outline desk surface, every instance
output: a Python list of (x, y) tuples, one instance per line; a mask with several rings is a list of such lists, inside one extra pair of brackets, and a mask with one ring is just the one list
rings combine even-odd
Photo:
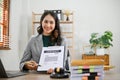
[[(27, 75), (11, 78), (0, 78), (0, 80), (71, 80), (69, 78), (63, 79), (54, 79), (50, 78), (49, 74), (42, 74), (34, 72), (30, 73), (32, 72), (28, 73)], [(115, 73), (105, 73), (104, 80), (120, 80), (120, 76), (119, 78), (120, 74), (119, 72), (119, 74)]]

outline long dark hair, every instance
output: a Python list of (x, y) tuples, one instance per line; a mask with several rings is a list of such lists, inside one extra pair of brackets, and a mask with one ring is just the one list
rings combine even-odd
[(42, 22), (44, 18), (48, 15), (50, 15), (54, 18), (55, 22), (55, 28), (52, 32), (51, 35), (51, 39), (52, 43), (56, 44), (55, 43), (58, 45), (61, 45), (62, 40), (61, 35), (60, 25), (59, 20), (57, 14), (52, 11), (45, 11), (41, 17), (40, 21), (40, 25), (37, 29), (38, 34), (42, 34), (43, 33)]

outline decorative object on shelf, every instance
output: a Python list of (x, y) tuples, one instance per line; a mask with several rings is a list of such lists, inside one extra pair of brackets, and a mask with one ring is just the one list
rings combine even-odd
[[(112, 38), (113, 37), (113, 33), (111, 31), (106, 31), (103, 34), (100, 34), (100, 33), (93, 33), (91, 34), (91, 37), (89, 41), (91, 45), (91, 48), (94, 48), (95, 52), (97, 54), (97, 53), (100, 54), (100, 53), (103, 53), (104, 54), (105, 52), (100, 52), (100, 51), (104, 51), (105, 49), (108, 49), (110, 47), (113, 46), (112, 41), (114, 40)], [(101, 50), (98, 50), (98, 49), (101, 49)], [(104, 50), (103, 49), (104, 49)]]
[(66, 21), (69, 21), (70, 10), (65, 10), (64, 12), (66, 16)]

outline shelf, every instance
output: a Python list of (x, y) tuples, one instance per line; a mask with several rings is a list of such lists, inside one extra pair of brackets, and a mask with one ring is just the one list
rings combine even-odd
[[(70, 13), (70, 15), (73, 15), (73, 13)], [(65, 15), (65, 13), (62, 14)]]
[(63, 24), (70, 23), (71, 23), (72, 25), (73, 21), (61, 21), (59, 22)]
[[(72, 25), (73, 21), (60, 21), (60, 23), (64, 24), (71, 23)], [(35, 24), (36, 23), (41, 23), (38, 21), (34, 21), (33, 23)]]
[(37, 21), (32, 23), (34, 23), (34, 24), (38, 23), (39, 24), (41, 22)]
[(68, 36), (65, 38), (74, 38), (72, 36)]
[(32, 12), (34, 13), (32, 14), (38, 16), (36, 15), (41, 15), (43, 14), (39, 14)]
[(72, 34), (74, 32), (61, 32), (64, 34)]
[(115, 68), (115, 66), (110, 66), (112, 65), (107, 66), (109, 65), (104, 65), (104, 70), (107, 70)]

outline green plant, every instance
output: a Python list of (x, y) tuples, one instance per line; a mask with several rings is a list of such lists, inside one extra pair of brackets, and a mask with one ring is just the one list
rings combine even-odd
[(89, 41), (91, 45), (92, 48), (110, 48), (108, 47), (113, 46), (112, 41), (113, 41), (112, 36), (113, 38), (113, 33), (110, 31), (106, 31), (101, 35), (98, 33), (93, 33), (92, 32), (91, 37)]

